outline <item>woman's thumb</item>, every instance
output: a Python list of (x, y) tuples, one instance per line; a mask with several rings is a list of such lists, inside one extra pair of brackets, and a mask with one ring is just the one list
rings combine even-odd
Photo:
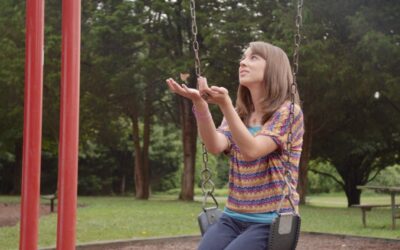
[(198, 84), (200, 89), (204, 89), (208, 88), (207, 81), (208, 80), (204, 77), (201, 77), (201, 75), (198, 79)]

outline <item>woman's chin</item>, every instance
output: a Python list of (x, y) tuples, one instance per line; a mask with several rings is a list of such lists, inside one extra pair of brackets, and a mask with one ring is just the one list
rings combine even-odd
[(239, 84), (243, 86), (247, 86), (248, 84), (248, 82), (244, 79), (239, 78)]
[(239, 84), (242, 86), (249, 88), (252, 84), (251, 82), (247, 81), (244, 79), (239, 79)]

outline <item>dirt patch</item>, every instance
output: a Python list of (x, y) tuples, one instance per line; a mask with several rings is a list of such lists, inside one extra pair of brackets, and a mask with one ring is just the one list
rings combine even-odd
[[(20, 219), (20, 203), (0, 203), (0, 227), (8, 226), (12, 226), (16, 225), (19, 221)], [(46, 215), (50, 213), (50, 206), (48, 205), (41, 205), (40, 208), (40, 216)]]
[[(400, 240), (390, 240), (373, 238), (359, 237), (335, 235), (312, 233), (302, 233), (296, 250), (339, 250), (337, 249), (345, 250), (400, 250)], [(194, 238), (190, 239), (186, 238), (181, 240), (174, 239), (173, 241), (161, 241), (153, 243), (151, 241), (147, 242), (139, 242), (130, 246), (111, 248), (106, 249), (132, 250), (157, 250), (161, 249), (166, 250), (190, 250), (197, 249), (199, 238)], [(86, 249), (100, 249), (98, 248), (83, 248)]]
[(352, 250), (362, 250), (366, 249), (371, 250), (396, 250), (400, 249), (400, 240), (395, 240), (374, 238), (339, 235), (316, 233), (302, 233), (299, 242), (297, 249), (300, 250), (314, 249), (323, 250), (345, 249)]

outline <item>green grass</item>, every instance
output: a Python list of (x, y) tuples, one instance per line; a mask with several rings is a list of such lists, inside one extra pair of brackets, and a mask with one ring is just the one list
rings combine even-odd
[[(77, 214), (77, 239), (78, 243), (119, 239), (146, 237), (179, 235), (190, 234), (197, 234), (198, 232), (196, 217), (200, 211), (200, 204), (197, 202), (187, 202), (177, 201), (174, 197), (160, 196), (155, 195), (150, 201), (144, 201), (136, 200), (131, 197), (79, 197), (78, 204), (84, 207), (79, 207)], [(41, 217), (39, 228), (39, 245), (42, 247), (55, 245), (57, 220), (56, 213), (52, 215)], [(0, 243), (1, 249), (17, 249), (19, 238), (19, 224), (13, 227), (4, 227), (0, 228)], [(17, 197), (4, 197), (0, 197), (0, 202), (11, 202), (18, 201)]]
[[(216, 196), (226, 197), (228, 194), (228, 189), (224, 188), (225, 189), (215, 189), (213, 193)], [(177, 197), (179, 195), (180, 191), (180, 189), (176, 188), (177, 189), (172, 189), (166, 192), (167, 193), (162, 193), (161, 195), (165, 194), (170, 195), (175, 195)], [(202, 192), (201, 188), (195, 188), (194, 192), (196, 196), (202, 196)]]
[[(366, 219), (367, 225), (366, 229), (362, 225), (361, 216), (361, 212), (359, 208), (347, 208), (347, 199), (343, 193), (334, 193), (330, 194), (312, 195), (307, 198), (307, 205), (300, 208), (300, 212), (302, 217), (302, 231), (331, 233), (386, 238), (400, 239), (399, 228), (392, 230), (391, 212), (391, 208), (376, 208), (367, 213)], [(361, 204), (390, 204), (390, 196), (386, 194), (379, 194), (370, 191), (362, 193), (361, 200)]]
[(367, 227), (365, 228), (362, 226), (360, 209), (356, 208), (333, 208), (323, 207), (305, 206), (300, 209), (302, 220), (302, 231), (331, 233), (375, 237), (400, 239), (400, 235), (398, 230), (391, 230), (391, 210), (387, 209), (374, 209), (367, 214)]
[[(79, 197), (78, 201), (79, 205), (77, 221), (77, 243), (109, 240), (164, 236), (171, 236), (193, 234), (199, 234), (196, 218), (201, 209), (201, 202), (187, 202), (177, 201), (174, 195), (155, 195), (148, 201), (135, 200), (131, 197)], [(399, 229), (391, 231), (391, 211), (387, 209), (375, 209), (367, 214), (367, 228), (362, 227), (360, 209), (346, 207), (346, 199), (343, 194), (330, 194), (326, 195), (310, 196), (308, 200), (310, 205), (302, 206), (300, 210), (302, 217), (302, 231), (321, 232), (400, 239)], [(48, 216), (41, 217), (39, 232), (39, 245), (42, 247), (55, 245), (57, 220), (56, 213)], [(19, 224), (13, 227), (0, 227), (0, 243), (1, 249), (17, 249), (19, 240)], [(362, 202), (379, 203), (389, 203), (389, 195), (368, 194), (362, 197)], [(19, 197), (0, 196), (0, 202), (19, 202)], [(223, 203), (224, 199), (218, 199)]]
[[(307, 204), (312, 206), (329, 207), (338, 207), (347, 208), (347, 200), (344, 193), (331, 193), (329, 194), (311, 195), (306, 197)], [(363, 191), (361, 198), (361, 204), (390, 204), (390, 195), (382, 194), (378, 194), (372, 191)]]

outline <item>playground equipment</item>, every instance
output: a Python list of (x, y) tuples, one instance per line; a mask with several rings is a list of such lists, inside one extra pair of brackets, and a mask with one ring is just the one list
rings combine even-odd
[[(75, 249), (76, 230), (77, 183), (79, 128), (79, 93), (81, 0), (76, 0), (62, 1), (62, 61), (61, 84), (60, 133), (59, 159), (58, 198), (57, 250)], [(40, 168), (42, 121), (43, 69), (44, 13), (44, 0), (27, 0), (26, 7), (26, 51), (25, 84), (24, 129), (22, 190), (21, 204), (20, 249), (37, 249), (40, 190)], [(286, 242), (296, 243), (298, 238), (300, 218), (296, 213), (282, 215), (272, 224), (270, 249), (284, 249), (279, 237), (284, 238)], [(204, 197), (203, 207), (204, 215), (200, 215), (202, 230), (206, 230), (207, 226), (219, 217), (218, 203), (213, 195), (214, 185), (211, 180), (211, 173), (207, 166), (207, 152), (203, 145), (203, 154), (204, 168), (202, 172), (203, 182), (202, 186)], [(297, 33), (295, 37), (295, 49), (293, 63), (292, 101), (291, 112), (293, 118), (294, 96), (296, 89), (296, 75), (298, 71), (298, 50), (300, 42), (299, 28), (301, 24), (301, 16), (302, 0), (298, 0), (298, 7), (296, 21)], [(196, 60), (196, 75), (200, 76), (200, 62), (198, 54), (199, 46), (197, 39), (197, 26), (195, 20), (195, 1), (191, 0), (192, 30), (194, 38), (193, 43)], [(205, 207), (208, 195), (212, 197), (216, 206), (210, 209)], [(289, 146), (291, 142), (291, 132), (288, 139)]]
[[(58, 201), (57, 249), (75, 249), (75, 239), (77, 195), (78, 140), (79, 126), (79, 84), (80, 62), (80, 46), (81, 0), (76, 0), (62, 1), (62, 67), (61, 78), (60, 137), (59, 152)], [(21, 206), (20, 250), (32, 250), (37, 249), (40, 190), (41, 129), (42, 125), (43, 63), (44, 17), (44, 0), (27, 0), (26, 7), (26, 50), (25, 83), (24, 128), (23, 155), (23, 164)]]

